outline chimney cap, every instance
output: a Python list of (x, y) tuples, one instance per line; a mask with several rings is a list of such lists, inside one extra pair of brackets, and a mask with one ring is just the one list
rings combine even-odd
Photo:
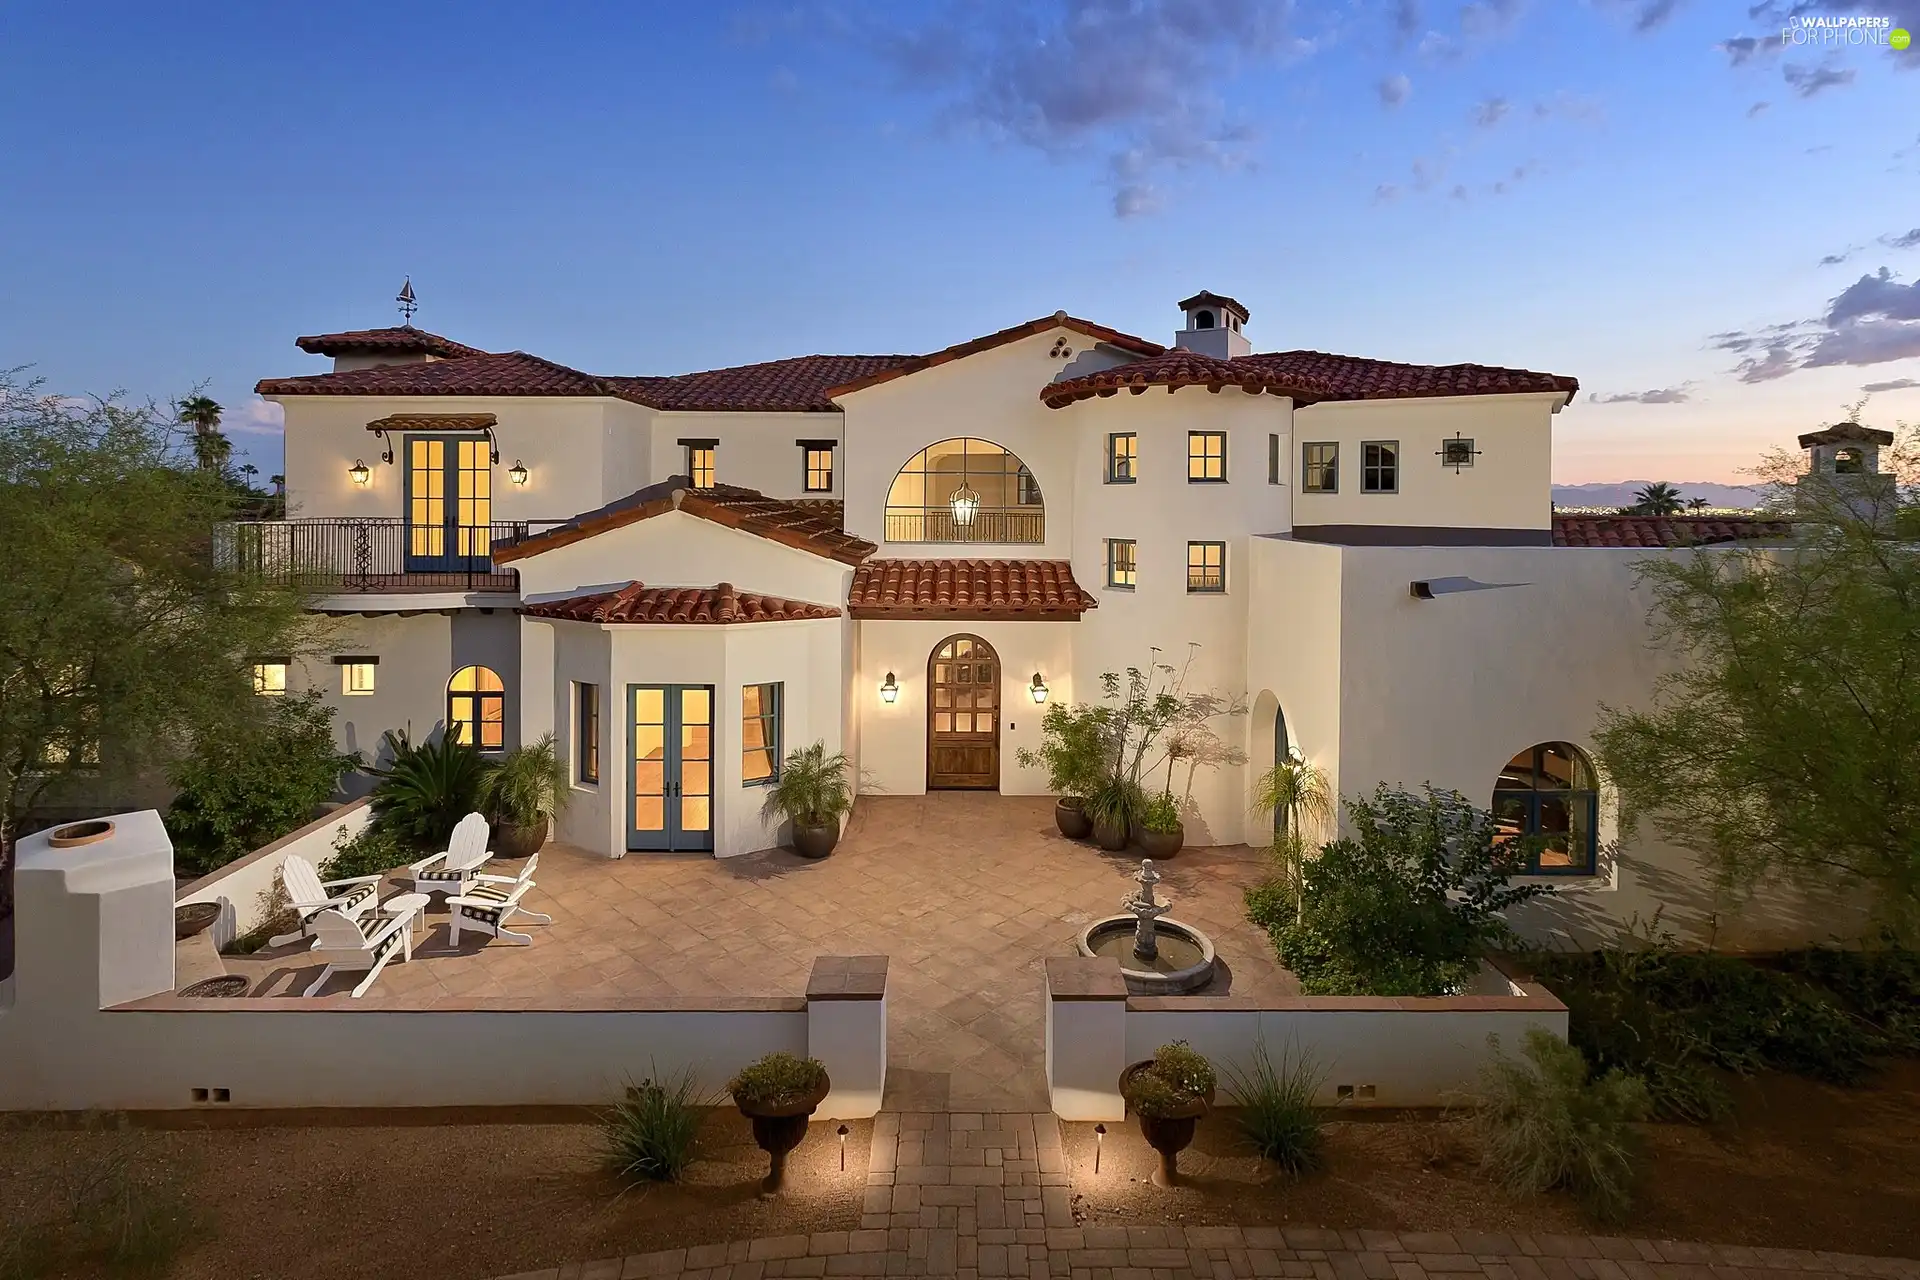
[(1250, 314), (1247, 308), (1235, 299), (1206, 290), (1203, 290), (1177, 304), (1184, 311), (1190, 311), (1197, 307), (1210, 305), (1235, 313), (1243, 323), (1250, 321)]

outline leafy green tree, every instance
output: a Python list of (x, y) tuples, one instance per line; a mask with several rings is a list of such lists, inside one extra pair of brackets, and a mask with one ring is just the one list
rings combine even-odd
[(176, 765), (170, 776), (180, 790), (166, 818), (181, 872), (203, 875), (302, 826), (316, 807), (335, 793), (342, 775), (361, 765), (359, 753), (340, 753), (335, 746), (331, 713), (316, 691), (269, 699), (270, 713), (233, 734), (203, 735), (192, 754)]
[(193, 451), (197, 465), (203, 470), (216, 474), (224, 474), (231, 457), (231, 443), (220, 429), (223, 406), (205, 395), (196, 394), (179, 401), (176, 406), (180, 421), (193, 428)]
[(1653, 516), (1668, 516), (1677, 514), (1683, 509), (1680, 491), (1670, 483), (1662, 481), (1649, 483), (1635, 493), (1636, 504), (1629, 510), (1634, 514)]
[(1796, 519), (1799, 535), (1791, 549), (1733, 546), (1643, 562), (1638, 568), (1653, 597), (1657, 641), (1681, 660), (1644, 710), (1604, 709), (1597, 738), (1600, 758), (1620, 791), (1627, 828), (1645, 816), (1670, 843), (1699, 852), (1729, 889), (1746, 889), (1776, 873), (1825, 886), (1868, 890), (1884, 923), (1911, 938), (1920, 926), (1920, 555), (1914, 545), (1884, 536), (1915, 509), (1920, 437), (1903, 425), (1893, 446), (1880, 451), (1885, 480), (1874, 476), (1801, 476), (1798, 457), (1777, 453), (1760, 470), (1775, 481), (1775, 505)]

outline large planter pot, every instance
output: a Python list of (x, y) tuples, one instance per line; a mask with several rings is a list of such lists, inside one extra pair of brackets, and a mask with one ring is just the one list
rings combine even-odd
[(1163, 832), (1144, 829), (1138, 834), (1138, 840), (1146, 857), (1156, 860), (1170, 858), (1179, 852), (1184, 842), (1184, 825), (1177, 823), (1173, 830)]
[(222, 910), (219, 903), (203, 903), (184, 904), (175, 908), (175, 919), (176, 941), (184, 941), (210, 928), (219, 918)]
[(1084, 813), (1081, 801), (1077, 798), (1061, 797), (1056, 803), (1054, 814), (1056, 825), (1062, 835), (1070, 839), (1086, 839), (1093, 830), (1092, 820)]
[[(1151, 1180), (1159, 1186), (1175, 1186), (1179, 1178), (1177, 1163), (1179, 1153), (1191, 1145), (1198, 1122), (1210, 1109), (1215, 1095), (1211, 1088), (1204, 1097), (1196, 1099), (1186, 1107), (1171, 1115), (1151, 1117), (1134, 1113), (1144, 1139), (1159, 1154), (1159, 1166)], [(1130, 1064), (1120, 1075), (1119, 1087), (1123, 1097), (1127, 1095), (1132, 1078), (1152, 1065), (1151, 1059)]]
[(1092, 825), (1093, 838), (1101, 849), (1110, 852), (1122, 852), (1128, 848), (1130, 841), (1130, 834), (1125, 824), (1112, 824), (1096, 821)]
[(792, 841), (795, 852), (810, 859), (826, 858), (835, 847), (840, 833), (839, 823), (835, 820), (820, 826), (807, 825), (796, 819), (792, 823)]
[(810, 1117), (830, 1090), (830, 1081), (824, 1081), (817, 1091), (798, 1101), (781, 1107), (767, 1106), (735, 1098), (736, 1107), (750, 1120), (755, 1143), (770, 1156), (770, 1170), (762, 1184), (762, 1194), (776, 1194), (783, 1185), (787, 1155), (803, 1140)]
[(492, 833), (493, 854), (502, 858), (515, 859), (526, 858), (539, 851), (547, 841), (551, 820), (543, 814), (535, 822), (528, 824), (516, 824), (503, 821), (494, 827)]

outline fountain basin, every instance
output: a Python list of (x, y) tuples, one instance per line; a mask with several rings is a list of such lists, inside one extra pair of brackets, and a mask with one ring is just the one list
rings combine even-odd
[(1215, 975), (1215, 948), (1210, 938), (1193, 926), (1165, 917), (1153, 922), (1158, 956), (1151, 963), (1133, 954), (1138, 919), (1131, 914), (1098, 919), (1079, 934), (1078, 947), (1082, 956), (1118, 958), (1129, 995), (1176, 995), (1192, 993), (1207, 986)]

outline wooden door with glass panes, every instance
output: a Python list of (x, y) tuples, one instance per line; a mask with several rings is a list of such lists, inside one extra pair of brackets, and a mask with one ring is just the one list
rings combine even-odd
[(491, 444), (485, 436), (437, 435), (405, 437), (405, 497), (408, 531), (405, 564), (407, 572), (491, 570)]
[(628, 849), (635, 851), (701, 851), (713, 849), (713, 690), (712, 686), (636, 685), (629, 688), (630, 815)]
[(991, 646), (977, 636), (957, 635), (939, 644), (929, 662), (928, 789), (997, 789), (999, 781), (1000, 703), (1000, 661)]

